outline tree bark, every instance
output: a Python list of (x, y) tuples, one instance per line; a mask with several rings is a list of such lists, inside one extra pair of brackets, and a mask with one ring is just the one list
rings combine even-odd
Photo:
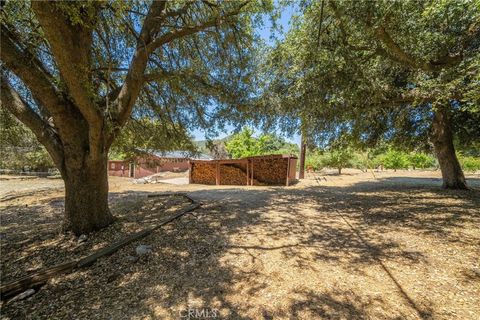
[(453, 142), (453, 135), (451, 127), (451, 122), (447, 108), (440, 108), (435, 112), (432, 127), (432, 132), (431, 136), (434, 147), (434, 150), (437, 157), (442, 174), (444, 188), (453, 189), (468, 189), (464, 175), (456, 154)]
[(304, 179), (305, 171), (306, 150), (306, 146), (307, 146), (306, 142), (304, 138), (304, 137), (303, 133), (301, 137), (300, 154), (300, 160), (299, 175), (299, 179)]
[(341, 175), (342, 168), (340, 167), (336, 168), (338, 169), (338, 174)]
[(108, 203), (108, 180), (107, 153), (103, 152), (99, 158), (90, 159), (88, 157), (82, 157), (86, 161), (79, 161), (78, 157), (67, 156), (64, 176), (65, 186), (65, 213), (64, 230), (73, 232), (77, 235), (86, 234), (93, 231), (98, 230), (108, 225), (114, 220), (109, 210)]

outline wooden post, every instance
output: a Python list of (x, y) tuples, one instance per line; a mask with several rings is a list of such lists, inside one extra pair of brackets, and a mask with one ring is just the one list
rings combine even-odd
[(192, 182), (192, 166), (193, 168), (192, 163), (191, 161), (188, 162), (189, 166), (189, 184), (193, 183)]
[(252, 159), (251, 174), (251, 184), (253, 187), (254, 183), (254, 162)]
[(246, 184), (248, 187), (249, 183), (249, 161), (250, 160), (246, 159)]
[(287, 165), (286, 180), (286, 186), (289, 186), (289, 179), (290, 163), (290, 157), (288, 157), (287, 160)]
[(216, 185), (220, 185), (220, 164), (218, 160), (216, 162)]
[(301, 138), (300, 155), (300, 162), (299, 175), (299, 179), (304, 179), (305, 171), (305, 166), (306, 148), (306, 143), (304, 139), (304, 135), (302, 134)]

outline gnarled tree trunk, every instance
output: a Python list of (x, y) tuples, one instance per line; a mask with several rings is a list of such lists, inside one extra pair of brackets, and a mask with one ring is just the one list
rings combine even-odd
[(450, 116), (447, 108), (442, 107), (435, 111), (432, 127), (431, 137), (442, 174), (444, 188), (455, 189), (468, 189), (462, 169), (456, 155), (453, 140), (453, 134), (452, 132)]
[(65, 211), (64, 230), (73, 231), (76, 235), (88, 233), (102, 228), (108, 225), (114, 220), (109, 210), (108, 203), (108, 179), (107, 154), (103, 154), (98, 157), (91, 159), (85, 156), (83, 161), (77, 161), (77, 159), (69, 159), (67, 154), (64, 179), (65, 185)]

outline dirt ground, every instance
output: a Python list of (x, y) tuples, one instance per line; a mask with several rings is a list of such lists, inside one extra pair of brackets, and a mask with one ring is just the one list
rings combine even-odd
[[(146, 198), (149, 193), (182, 191), (202, 203), (202, 207), (89, 267), (51, 280), (36, 293), (25, 300), (2, 304), (1, 319), (332, 319), (479, 319), (480, 312), (480, 175), (468, 175), (471, 191), (442, 191), (439, 172), (400, 171), (395, 172), (365, 173), (349, 170), (340, 176), (330, 173), (308, 174), (306, 179), (291, 187), (251, 187), (153, 184), (137, 185), (125, 178), (110, 179), (112, 212), (119, 218), (112, 226), (90, 236), (80, 244), (75, 237), (60, 233), (63, 205), (61, 182), (44, 179), (26, 180), (0, 180), (1, 240), (1, 282), (7, 282), (34, 271), (85, 255), (173, 213), (185, 204), (177, 197)], [(134, 262), (135, 247), (140, 244), (152, 245), (154, 251)]]

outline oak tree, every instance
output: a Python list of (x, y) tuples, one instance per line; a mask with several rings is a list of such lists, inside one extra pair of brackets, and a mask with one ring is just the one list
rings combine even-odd
[(413, 149), (432, 146), (438, 160), (443, 178), (443, 186), (447, 188), (466, 188), (466, 181), (455, 152), (454, 137), (461, 145), (480, 140), (480, 8), (477, 1), (380, 1), (318, 0), (301, 2), (300, 13), (285, 38), (270, 54), (264, 77), (267, 83), (265, 104), (273, 115), (281, 114), (287, 127), (297, 128), (300, 121), (322, 145), (345, 135), (351, 137), (356, 144), (373, 145), (380, 141), (385, 141)]
[(233, 106), (238, 94), (245, 90), (249, 71), (245, 56), (252, 39), (252, 13), (263, 9), (261, 4), (244, 1), (202, 1), (35, 1), (29, 2), (1, 1), (1, 104), (33, 131), (39, 142), (44, 145), (60, 172), (65, 184), (65, 229), (80, 235), (106, 226), (114, 220), (108, 206), (107, 158), (109, 149), (131, 117), (151, 117), (161, 121), (190, 126), (208, 126), (212, 110), (207, 108), (214, 100), (220, 111)]

